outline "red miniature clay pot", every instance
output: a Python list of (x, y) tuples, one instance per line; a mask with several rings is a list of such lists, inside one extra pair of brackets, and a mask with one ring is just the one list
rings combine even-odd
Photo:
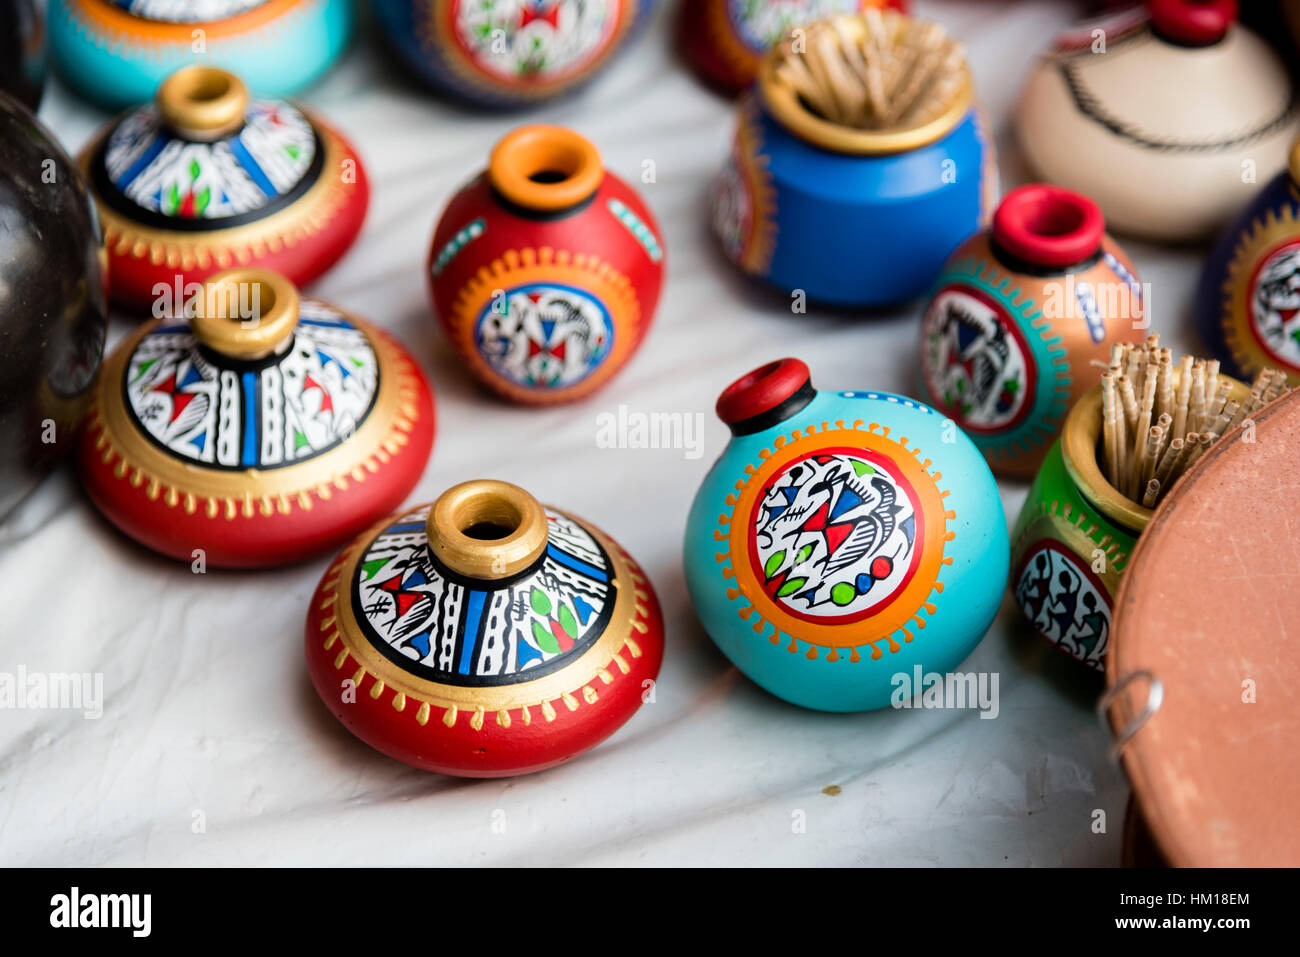
[[(80, 472), (88, 494), (106, 517), (132, 538), (161, 553), (189, 562), (201, 556), (213, 567), (258, 567), (294, 562), (339, 544), (400, 504), (421, 476), (435, 437), (432, 391), (409, 353), (387, 334), (320, 301), (302, 299), (286, 278), (259, 270), (230, 270), (207, 281), (190, 320), (159, 320), (143, 325), (124, 340), (106, 362), (93, 396), (80, 444)], [(240, 321), (234, 302), (253, 303), (249, 290), (256, 290), (255, 324)]]
[(159, 88), (154, 103), (132, 110), (106, 126), (78, 156), (97, 202), (109, 255), (110, 294), (117, 303), (137, 309), (159, 299), (161, 289), (200, 283), (211, 275), (235, 266), (252, 266), (280, 273), (297, 285), (305, 285), (339, 260), (359, 234), (368, 205), (369, 185), (359, 157), (347, 139), (307, 111), (280, 101), (253, 101), (236, 75), (213, 67), (190, 66), (173, 73)]
[(642, 341), (657, 305), (664, 274), (664, 246), (653, 215), (627, 183), (603, 169), (596, 147), (575, 132), (555, 126), (525, 126), (507, 135), (493, 150), (488, 169), (452, 198), (437, 225), (427, 264), (432, 300), (442, 325), (474, 376), (504, 397), (527, 405), (579, 400), (601, 387), (629, 360)]
[(312, 600), (305, 627), (305, 651), (311, 680), (329, 710), (353, 733), (379, 751), (420, 769), (467, 777), (502, 777), (555, 766), (596, 745), (626, 722), (649, 695), (661, 663), (664, 637), (662, 615), (652, 586), (634, 560), (605, 534), (569, 514), (539, 505), (526, 491), (503, 482), (473, 481), (449, 489), (435, 503), (384, 519), (359, 536), (327, 570)]

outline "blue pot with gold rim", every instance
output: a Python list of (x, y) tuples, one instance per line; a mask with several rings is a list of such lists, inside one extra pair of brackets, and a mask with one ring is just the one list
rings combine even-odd
[(714, 642), (741, 671), (766, 690), (792, 703), (828, 712), (871, 710), (912, 700), (916, 667), (925, 675), (948, 673), (959, 665), (982, 639), (1000, 606), (1010, 561), (1007, 526), (996, 484), (979, 450), (950, 420), (911, 398), (875, 391), (819, 392), (812, 387), (806, 364), (786, 358), (753, 371), (726, 388), (716, 410), (733, 434), (730, 442), (705, 479), (690, 509), (684, 544), (685, 577), (695, 610)]
[(107, 108), (116, 109), (149, 100), (160, 83), (178, 68), (194, 64), (217, 66), (238, 74), (256, 96), (279, 97), (294, 94), (322, 76), (347, 46), (354, 23), (353, 0), (49, 0), (48, 23), (51, 53), (61, 76), (83, 96)]
[[(873, 107), (867, 89), (857, 90), (850, 62), (862, 56), (859, 46), (873, 42), (874, 21), (883, 22), (899, 57), (909, 56), (908, 47), (941, 28), (889, 11), (881, 17), (843, 16), (811, 25), (774, 48), (764, 62), (756, 88), (741, 102), (734, 145), (713, 193), (712, 226), (727, 256), (747, 273), (790, 293), (801, 291), (814, 301), (836, 306), (875, 307), (919, 297), (928, 291), (951, 251), (986, 222), (997, 193), (995, 150), (976, 107), (969, 68), (955, 43), (912, 88), (883, 87), (882, 99)], [(855, 109), (844, 105), (845, 99), (869, 104)]]

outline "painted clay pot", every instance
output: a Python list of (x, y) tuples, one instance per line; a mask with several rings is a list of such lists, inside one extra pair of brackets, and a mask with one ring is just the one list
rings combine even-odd
[[(1101, 386), (1097, 385), (1084, 394), (1069, 411), (1060, 439), (1052, 445), (1031, 486), (1012, 533), (1010, 589), (1021, 609), (1040, 634), (1062, 651), (1099, 672), (1104, 670), (1116, 594), (1139, 536), (1151, 520), (1154, 511), (1131, 501), (1108, 482), (1096, 460), (1102, 431)], [(1239, 402), (1249, 397), (1249, 388), (1232, 379), (1229, 400)]]
[(887, 7), (907, 12), (908, 0), (692, 0), (680, 4), (677, 23), (678, 43), (685, 58), (698, 75), (713, 87), (729, 95), (738, 93), (755, 81), (763, 56), (793, 28), (831, 16)]
[(46, 71), (46, 34), (43, 10), (32, 0), (0, 0), (0, 90), (13, 96), (34, 112), (37, 111), (42, 95)]
[(992, 228), (970, 238), (954, 253), (943, 270), (922, 321), (920, 337), (922, 394), (937, 410), (951, 417), (969, 434), (1000, 476), (1030, 479), (1060, 432), (1069, 406), (1095, 381), (1094, 361), (1108, 362), (1111, 344), (1122, 342), (1140, 344), (1145, 337), (1140, 283), (1130, 259), (1105, 232), (1101, 211), (1089, 198), (1058, 187), (1031, 184), (1009, 192), (995, 212)]
[(92, 201), (80, 172), (52, 135), (19, 101), (0, 93), (0, 519), (74, 446), (78, 424), (87, 404), (104, 348), (107, 308), (102, 237)]
[(440, 92), (485, 109), (507, 109), (527, 107), (572, 92), (596, 75), (644, 25), (657, 0), (375, 0), (373, 7), (391, 45), (419, 79)]
[[(1292, 691), (1300, 681), (1300, 653), (1283, 636), (1300, 616), (1300, 591), (1291, 585), (1300, 573), (1300, 551), (1279, 540), (1279, 524), (1294, 515), (1295, 450), (1300, 443), (1300, 395), (1293, 394), (1271, 404), (1255, 417), (1254, 442), (1242, 435), (1211, 446), (1160, 507), (1134, 552), (1116, 606), (1114, 649), (1108, 657), (1106, 708), (1136, 804), (1159, 858), (1172, 867), (1294, 867), (1300, 864), (1300, 833), (1294, 826), (1294, 809), (1300, 800), (1300, 775), (1292, 758), (1300, 724)], [(1270, 769), (1265, 787), (1257, 776), (1259, 767)]]
[(147, 101), (162, 81), (179, 68), (194, 64), (219, 66), (238, 73), (256, 95), (275, 97), (293, 94), (319, 78), (344, 50), (353, 29), (353, 0), (89, 0), (49, 0), (50, 47), (60, 75), (83, 96), (111, 110)]
[[(802, 290), (810, 300), (837, 306), (871, 307), (924, 296), (957, 244), (983, 226), (998, 192), (993, 144), (975, 108), (970, 72), (960, 52), (941, 66), (940, 95), (913, 120), (867, 131), (824, 120), (786, 80), (781, 65), (788, 42), (773, 49), (764, 62), (755, 92), (741, 100), (733, 149), (713, 192), (712, 224), (726, 255), (746, 272), (790, 294)], [(842, 17), (841, 31), (860, 38), (868, 29), (861, 17)]]
[(1293, 81), (1278, 55), (1258, 36), (1236, 23), (1236, 0), (1152, 0), (1147, 5), (1083, 24), (1059, 37), (1034, 68), (1022, 94), (1016, 120), (1020, 143), (1031, 166), (1046, 180), (1083, 192), (1097, 200), (1113, 230), (1156, 240), (1195, 241), (1209, 236), (1250, 199), (1250, 183), (1269, 178), (1286, 166), (1288, 149), (1300, 126)]
[(1288, 170), (1274, 177), (1222, 235), (1203, 268), (1195, 305), (1197, 324), (1204, 341), (1226, 370), (1238, 378), (1250, 380), (1266, 366), (1284, 371), (1292, 387), (1300, 385), (1300, 184), (1300, 142), (1292, 151)]
[[(370, 197), (367, 179), (357, 153), (343, 137), (313, 115), (286, 102), (251, 100), (239, 77), (211, 67), (189, 67), (172, 74), (158, 89), (154, 104), (139, 107), (107, 125), (78, 157), (96, 196), (110, 257), (111, 295), (116, 302), (136, 310), (169, 294), (173, 301), (190, 298), (198, 283), (231, 266), (253, 266), (281, 273), (297, 285), (306, 285), (341, 258), (359, 234)], [(184, 296), (167, 292), (178, 287)]]
[(290, 563), (335, 547), (399, 505), (416, 484), (427, 462), (435, 433), (432, 392), (410, 354), (386, 333), (325, 303), (302, 297), (284, 277), (259, 269), (234, 269), (210, 278), (187, 310), (193, 318), (155, 320), (129, 334), (108, 359), (94, 395), (80, 449), (81, 477), (92, 499), (109, 520), (146, 547), (188, 562), (202, 556), (213, 567), (258, 567)]
[(716, 411), (733, 432), (730, 442), (705, 479), (690, 510), (685, 537), (685, 576), (695, 610), (715, 643), (738, 668), (765, 690), (795, 704), (826, 711), (863, 711), (911, 701), (911, 693), (896, 699), (897, 676), (951, 672), (981, 641), (1001, 602), (1009, 560), (1006, 524), (994, 478), (973, 443), (940, 414), (914, 400), (878, 392), (817, 392), (805, 364), (786, 358), (749, 373), (722, 392)]
[(502, 396), (524, 404), (544, 404), (582, 399), (606, 383), (632, 356), (649, 328), (663, 283), (665, 249), (654, 217), (629, 184), (603, 169), (596, 147), (573, 131), (551, 126), (526, 126), (511, 132), (495, 146), (486, 170), (451, 199), (436, 228), (427, 263), (432, 301), (442, 325), (472, 374)]
[(350, 731), (381, 752), (420, 769), (467, 777), (500, 777), (536, 771), (562, 763), (596, 745), (624, 724), (640, 706), (658, 674), (663, 652), (663, 621), (653, 588), (635, 560), (597, 528), (565, 512), (541, 505), (522, 489), (504, 482), (481, 480), (454, 486), (433, 503), (384, 519), (359, 536), (327, 570), (313, 598), (304, 636), (310, 678), (327, 707)]

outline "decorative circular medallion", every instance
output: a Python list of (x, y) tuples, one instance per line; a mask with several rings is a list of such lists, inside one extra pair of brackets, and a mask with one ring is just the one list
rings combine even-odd
[(854, 448), (818, 449), (790, 462), (772, 478), (755, 501), (750, 530), (749, 553), (752, 566), (772, 600), (793, 616), (809, 621), (849, 622), (868, 617), (879, 606), (887, 603), (912, 579), (921, 554), (915, 543), (924, 519), (913, 489), (890, 473), (891, 463), (877, 455)]
[(161, 324), (138, 341), (126, 362), (123, 383), (124, 399), (134, 424), (159, 448), (175, 458), (222, 470), (272, 469), (299, 464), (334, 449), (355, 433), (371, 412), (379, 387), (379, 365), (367, 336), (340, 313), (319, 302), (303, 298), (296, 332), (288, 349), (264, 360), (233, 364), (219, 359), (199, 343), (189, 323)]
[(483, 307), (476, 324), (477, 349), (494, 371), (515, 385), (548, 389), (572, 385), (585, 379), (610, 355), (616, 332), (608, 309), (597, 299), (580, 288), (548, 283), (532, 283), (507, 289)]
[(1251, 331), (1259, 345), (1271, 360), (1300, 372), (1300, 239), (1289, 239), (1274, 247), (1262, 257), (1250, 278), (1247, 293), (1247, 317)]
[[(893, 439), (886, 427), (860, 420), (851, 426), (843, 422), (794, 431), (760, 454), (736, 494), (727, 497), (733, 511), (720, 517), (720, 536), (730, 543), (717, 560), (730, 563), (724, 574), (736, 582), (728, 597), (748, 603), (741, 616), (754, 619), (754, 631), (761, 634), (771, 625), (770, 642), (779, 643), (783, 634), (789, 638), (788, 651), (796, 652), (804, 642), (809, 659), (828, 649), (827, 660), (838, 660), (837, 649), (852, 649), (849, 660), (858, 660), (860, 646), (871, 645), (871, 658), (883, 657), (882, 644), (894, 653), (914, 638), (912, 627), (924, 627), (922, 616), (937, 611), (931, 595), (940, 592), (939, 573), (952, 560), (944, 556), (945, 545), (956, 536), (948, 524), (955, 518), (921, 449), (910, 447), (906, 438)], [(897, 398), (872, 394), (877, 399)]]
[(458, 49), (473, 66), (492, 79), (508, 82), (555, 83), (582, 72), (614, 45), (624, 13), (621, 0), (451, 0), (446, 11)]
[(775, 3), (750, 0), (727, 0), (728, 15), (738, 38), (756, 55), (762, 55), (787, 34), (792, 27), (810, 23), (838, 14), (856, 13), (864, 4), (860, 0), (785, 0)]
[(181, 139), (166, 127), (154, 105), (141, 107), (113, 129), (103, 148), (102, 168), (112, 189), (139, 211), (177, 220), (217, 220), (243, 216), (278, 204), (317, 177), (310, 175), (318, 152), (316, 134), (311, 124), (299, 111), (285, 102), (250, 102), (243, 127), (235, 135), (208, 142)]
[(767, 158), (762, 151), (762, 140), (757, 124), (756, 106), (751, 100), (741, 108), (733, 148), (716, 181), (712, 210), (712, 224), (727, 256), (749, 273), (764, 275), (770, 264), (776, 237), (775, 214), (775, 195)]
[(580, 655), (605, 631), (615, 604), (617, 589), (609, 556), (584, 527), (561, 513), (546, 509), (548, 543), (541, 559), (521, 574), (495, 581), (470, 579), (449, 570), (432, 555), (425, 532), (428, 506), (405, 513), (378, 534), (363, 550), (354, 569), (353, 602), (362, 631), (375, 649), (414, 678), (454, 685), (478, 687), (530, 681), (560, 668)]
[(209, 22), (227, 19), (264, 5), (269, 0), (109, 0), (116, 6), (133, 15), (144, 19), (167, 23), (192, 23)]
[(1032, 406), (1036, 375), (1035, 366), (1018, 325), (996, 299), (969, 285), (956, 283), (943, 286), (934, 296), (922, 322), (923, 373), (929, 393), (937, 408), (974, 433), (992, 433), (1020, 424)]
[(1106, 587), (1076, 553), (1053, 539), (1041, 539), (1026, 553), (1013, 580), (1014, 595), (1022, 610), (1042, 635), (1072, 656), (1098, 670), (1102, 669), (1110, 631), (1112, 609)]

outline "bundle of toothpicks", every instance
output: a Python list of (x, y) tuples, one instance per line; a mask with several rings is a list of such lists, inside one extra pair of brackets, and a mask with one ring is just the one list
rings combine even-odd
[(1177, 376), (1171, 350), (1160, 346), (1158, 335), (1150, 335), (1143, 346), (1120, 344), (1112, 346), (1110, 361), (1101, 376), (1103, 436), (1101, 466), (1110, 484), (1133, 502), (1149, 508), (1155, 507), (1185, 472), (1221, 437), (1289, 389), (1285, 374), (1273, 369), (1262, 370), (1252, 384), (1250, 396), (1244, 401), (1229, 400), (1231, 381), (1220, 373), (1220, 361), (1182, 357)]
[(871, 8), (864, 12), (859, 28), (848, 16), (833, 17), (798, 28), (788, 37), (778, 52), (777, 75), (795, 90), (812, 109), (831, 122), (868, 131), (921, 124), (942, 113), (966, 81), (964, 48), (937, 23), (909, 18), (893, 12)]

